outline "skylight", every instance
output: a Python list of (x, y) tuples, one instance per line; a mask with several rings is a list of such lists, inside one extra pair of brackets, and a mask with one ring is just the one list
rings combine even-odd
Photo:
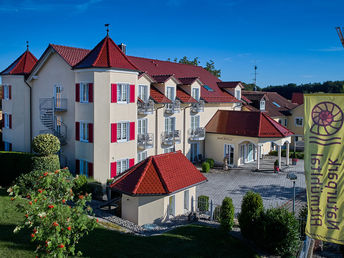
[(212, 91), (214, 91), (211, 87), (207, 85), (203, 85), (204, 88), (208, 91), (214, 92)]
[(280, 105), (278, 103), (274, 102), (272, 102), (275, 106), (280, 107)]

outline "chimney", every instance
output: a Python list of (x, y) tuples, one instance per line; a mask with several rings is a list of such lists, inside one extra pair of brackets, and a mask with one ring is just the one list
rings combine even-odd
[(124, 54), (126, 54), (126, 45), (122, 43), (118, 45), (120, 49), (121, 49)]

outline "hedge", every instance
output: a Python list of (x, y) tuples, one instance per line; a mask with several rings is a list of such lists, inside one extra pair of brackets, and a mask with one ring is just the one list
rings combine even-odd
[(30, 172), (32, 169), (32, 158), (33, 154), (30, 153), (18, 152), (0, 151), (0, 161), (1, 167), (0, 178), (1, 186), (8, 186), (21, 174)]
[(198, 208), (200, 212), (205, 212), (209, 210), (209, 197), (207, 196), (202, 195), (198, 197)]
[[(296, 158), (301, 159), (305, 158), (304, 157), (304, 153), (302, 152), (295, 152), (296, 155)], [(278, 156), (278, 151), (271, 151), (270, 150), (269, 155), (274, 156)], [(281, 150), (281, 155), (282, 157), (286, 157), (286, 150)], [(293, 155), (294, 152), (290, 152), (289, 155), (290, 159), (291, 157), (292, 159)]]
[(32, 159), (32, 166), (33, 170), (43, 170), (54, 171), (60, 169), (60, 164), (58, 155), (54, 154), (47, 156), (33, 156)]
[(226, 231), (231, 231), (234, 225), (234, 208), (232, 200), (230, 197), (225, 197), (223, 200), (220, 210), (220, 220), (221, 228)]
[(206, 161), (205, 160), (202, 164), (202, 172), (208, 173), (210, 169), (210, 164)]
[(207, 162), (209, 163), (211, 169), (212, 168), (213, 168), (215, 163), (214, 160), (215, 159), (207, 158), (206, 161)]

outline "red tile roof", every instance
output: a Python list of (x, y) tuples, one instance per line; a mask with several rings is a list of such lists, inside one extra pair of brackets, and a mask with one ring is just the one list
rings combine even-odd
[[(166, 81), (172, 77), (174, 77), (174, 74), (162, 74), (160, 75), (152, 75), (152, 79), (153, 77), (154, 79), (157, 83), (165, 83)], [(178, 81), (175, 77), (174, 79), (176, 79)]]
[(171, 100), (169, 99), (157, 89), (153, 86), (151, 84), (150, 91), (150, 97), (157, 103), (171, 103)]
[(304, 104), (303, 103), (303, 93), (297, 92), (293, 92), (292, 97), (291, 103), (292, 101), (292, 103), (296, 103), (300, 105)]
[(198, 101), (196, 100), (186, 92), (182, 89), (179, 87), (177, 87), (176, 94), (177, 98), (183, 103), (195, 103)]
[(74, 66), (75, 65), (83, 59), (90, 51), (91, 50), (85, 49), (72, 47), (50, 44), (51, 47), (67, 62), (70, 66)]
[(31, 71), (37, 61), (36, 57), (28, 50), (27, 50), (19, 57), (9, 66), (3, 71), (0, 74), (3, 75), (28, 75)]
[(241, 86), (239, 87), (244, 88), (240, 81), (230, 81), (226, 82), (217, 82), (217, 85), (221, 88), (234, 88), (238, 86)]
[(289, 136), (295, 134), (271, 118), (266, 114), (261, 112), (251, 111), (250, 112), (244, 111), (238, 111), (218, 110), (208, 123), (206, 126), (206, 133), (213, 133), (233, 135), (252, 137), (267, 138), (281, 138)]
[(199, 79), (199, 77), (184, 77), (182, 78), (178, 78), (180, 82), (184, 85), (190, 85), (195, 82), (195, 81)]
[(95, 67), (116, 68), (130, 70), (139, 70), (127, 57), (117, 45), (113, 41), (110, 37), (106, 36), (103, 40), (99, 42), (97, 46), (90, 51), (80, 62), (73, 67), (74, 69)]
[(157, 60), (131, 56), (128, 56), (129, 60), (130, 60), (142, 71), (146, 72), (152, 76), (154, 75), (169, 74), (174, 74), (176, 78), (193, 77), (198, 77), (204, 84), (209, 86), (213, 91), (209, 91), (203, 87), (201, 89), (201, 97), (207, 102), (239, 102), (236, 98), (227, 94), (223, 93), (221, 89), (218, 87), (217, 82), (220, 82), (221, 80), (203, 68), (203, 67), (166, 61)]
[(179, 151), (175, 152), (152, 156), (137, 164), (118, 177), (110, 186), (112, 189), (129, 195), (165, 195), (173, 193), (182, 189), (190, 187), (206, 181), (207, 180), (193, 164)]

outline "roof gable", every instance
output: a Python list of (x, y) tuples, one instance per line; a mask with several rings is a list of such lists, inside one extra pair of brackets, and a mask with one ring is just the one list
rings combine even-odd
[(91, 50), (80, 48), (71, 47), (65, 46), (52, 44), (48, 45), (50, 46), (67, 62), (70, 66), (74, 66), (75, 65), (83, 59), (90, 51)]
[(37, 58), (28, 50), (27, 50), (19, 57), (9, 66), (3, 71), (2, 70), (1, 75), (28, 75), (31, 71), (35, 65), (37, 61)]

